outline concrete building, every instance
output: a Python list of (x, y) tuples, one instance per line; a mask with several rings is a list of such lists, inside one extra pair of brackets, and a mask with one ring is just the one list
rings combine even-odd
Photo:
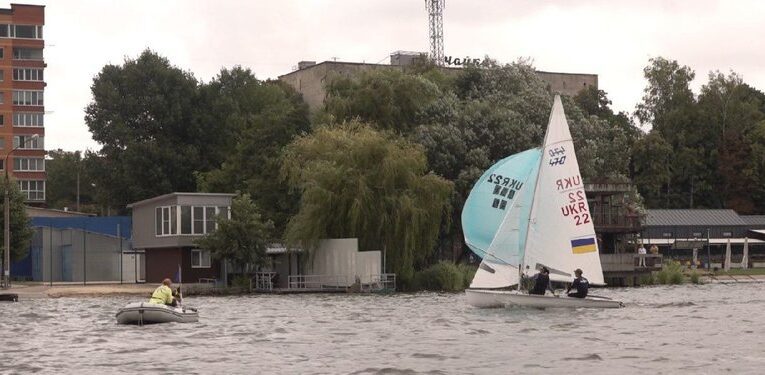
[(145, 262), (146, 282), (161, 282), (164, 278), (176, 276), (179, 265), (181, 265), (183, 282), (194, 283), (209, 280), (222, 280), (219, 262), (213, 259), (209, 250), (196, 248), (194, 240), (216, 229), (217, 216), (230, 217), (230, 210), (233, 194), (207, 193), (180, 193), (176, 192), (129, 204), (128, 208), (132, 209), (133, 235), (133, 249), (145, 251)]
[(45, 21), (45, 6), (11, 4), (11, 9), (0, 9), (0, 158), (0, 163), (7, 159), (7, 165), (0, 165), (8, 170), (18, 183), (28, 203), (42, 205), (45, 201), (45, 186), (46, 182), (44, 140), (44, 89), (46, 85), (44, 79), (44, 70), (46, 66), (43, 56), (44, 45), (43, 28)]
[[(423, 55), (416, 53), (408, 52), (398, 52), (391, 55), (390, 64), (378, 64), (332, 61), (325, 61), (317, 64), (313, 61), (302, 61), (298, 63), (298, 70), (279, 76), (280, 80), (288, 84), (303, 95), (304, 100), (312, 111), (321, 107), (326, 96), (325, 84), (327, 79), (333, 75), (353, 75), (363, 71), (378, 69), (402, 69), (416, 62)], [(558, 73), (538, 71), (537, 73), (549, 86), (552, 91), (567, 95), (575, 95), (583, 89), (590, 87), (598, 88), (598, 76), (593, 74)], [(443, 67), (444, 72), (456, 74), (463, 68), (449, 67)]]
[(271, 274), (270, 278), (274, 283), (269, 287), (285, 289), (308, 289), (317, 290), (329, 288), (350, 289), (356, 282), (367, 285), (379, 281), (383, 273), (382, 255), (381, 251), (359, 251), (357, 238), (345, 238), (343, 239), (330, 239), (322, 240), (318, 246), (309, 255), (303, 251), (294, 249), (290, 251), (282, 246), (272, 246), (267, 250), (270, 260), (270, 266), (262, 270), (261, 274)]

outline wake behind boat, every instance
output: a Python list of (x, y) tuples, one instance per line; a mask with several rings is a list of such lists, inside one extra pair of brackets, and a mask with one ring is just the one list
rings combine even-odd
[(501, 160), (488, 169), (476, 183), (466, 201), (461, 215), (466, 244), (483, 259), (470, 286), (466, 292), (468, 303), (478, 307), (518, 306), (543, 308), (550, 307), (590, 307), (599, 308), (622, 307), (621, 302), (600, 298), (576, 298), (525, 294), (518, 291), (507, 291), (509, 287), (519, 285), (522, 277), (529, 277), (543, 268), (549, 269), (549, 280), (559, 282), (571, 282), (574, 268), (582, 269), (590, 284), (603, 285), (604, 281), (596, 237), (572, 140), (560, 98), (556, 95), (542, 147), (524, 151)]
[(120, 324), (136, 324), (140, 325), (147, 324), (175, 322), (180, 323), (198, 322), (199, 318), (197, 310), (190, 307), (173, 307), (159, 304), (144, 302), (136, 302), (127, 305), (119, 310), (116, 315), (117, 322)]

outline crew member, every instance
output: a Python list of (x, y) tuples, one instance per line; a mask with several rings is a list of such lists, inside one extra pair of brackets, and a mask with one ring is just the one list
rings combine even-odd
[[(581, 269), (576, 269), (574, 272), (576, 276), (571, 286), (570, 285), (566, 292), (569, 297), (584, 298), (588, 295), (589, 283), (587, 279), (582, 276), (583, 273)], [(571, 294), (571, 289), (575, 289), (577, 291)]]
[(538, 273), (531, 278), (535, 281), (534, 287), (530, 290), (529, 294), (540, 295), (544, 295), (548, 289), (555, 295), (555, 292), (551, 285), (549, 275), (549, 271), (546, 267), (542, 267), (539, 273)]
[(156, 304), (162, 304), (174, 307), (178, 306), (178, 300), (177, 295), (172, 289), (172, 282), (169, 278), (165, 278), (159, 287), (157, 287), (153, 293), (149, 302)]

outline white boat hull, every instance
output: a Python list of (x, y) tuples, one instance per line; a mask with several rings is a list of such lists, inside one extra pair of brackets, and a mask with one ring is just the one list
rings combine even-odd
[(120, 324), (146, 324), (174, 322), (181, 323), (198, 322), (198, 312), (192, 308), (174, 307), (150, 303), (138, 302), (129, 304), (119, 310), (116, 315), (117, 322)]
[(470, 305), (481, 308), (510, 307), (553, 308), (618, 308), (623, 307), (622, 302), (603, 298), (595, 298), (591, 297), (583, 298), (576, 298), (564, 296), (558, 297), (549, 295), (532, 295), (520, 293), (516, 291), (507, 291), (476, 289), (467, 289), (466, 294), (467, 300)]

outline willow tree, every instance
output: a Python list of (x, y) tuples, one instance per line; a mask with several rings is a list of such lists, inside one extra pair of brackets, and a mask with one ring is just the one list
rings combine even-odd
[(289, 222), (285, 237), (289, 243), (314, 248), (320, 239), (358, 237), (361, 250), (386, 250), (387, 269), (396, 273), (402, 284), (407, 285), (413, 276), (415, 265), (422, 263), (435, 248), (442, 222), (449, 219), (452, 183), (427, 171), (427, 161), (422, 147), (387, 131), (379, 131), (359, 121), (353, 121), (336, 126), (321, 126), (312, 134), (299, 137), (285, 149), (283, 173), (290, 186), (302, 193), (299, 211)]

